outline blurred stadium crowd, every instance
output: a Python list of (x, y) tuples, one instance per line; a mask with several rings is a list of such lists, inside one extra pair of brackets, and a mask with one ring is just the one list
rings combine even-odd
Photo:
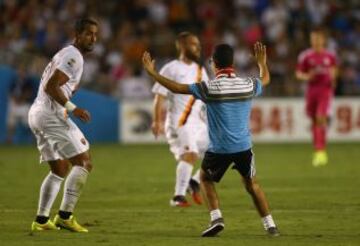
[(294, 70), (299, 52), (309, 46), (308, 33), (311, 27), (321, 25), (326, 27), (329, 34), (328, 48), (336, 52), (339, 60), (340, 72), (336, 91), (337, 95), (360, 95), (360, 2), (356, 0), (343, 1), (307, 0), (190, 0), (138, 0), (104, 1), (89, 0), (85, 1), (55, 0), (0, 0), (0, 63), (13, 67), (19, 74), (18, 79), (13, 88), (15, 94), (24, 89), (29, 100), (33, 98), (30, 94), (31, 86), (26, 86), (27, 78), (39, 78), (48, 60), (62, 47), (71, 41), (72, 30), (75, 18), (89, 13), (98, 18), (100, 25), (100, 37), (94, 52), (86, 57), (82, 82), (84, 87), (121, 99), (129, 99), (150, 98), (152, 82), (144, 75), (139, 61), (143, 51), (149, 49), (156, 58), (158, 67), (176, 56), (174, 41), (177, 33), (186, 29), (199, 35), (203, 48), (204, 62), (208, 59), (215, 44), (225, 42), (234, 46), (236, 50), (235, 59), (236, 68), (243, 74), (255, 74), (255, 69), (251, 54), (252, 44), (257, 40), (263, 40), (268, 46), (270, 67), (272, 76), (272, 84), (266, 91), (265, 96), (300, 96), (303, 91), (303, 85), (294, 78)]

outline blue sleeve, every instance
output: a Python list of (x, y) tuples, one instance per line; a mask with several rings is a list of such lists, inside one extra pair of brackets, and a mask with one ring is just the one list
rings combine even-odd
[(200, 83), (189, 84), (189, 89), (192, 95), (197, 99), (204, 100), (201, 89)]
[(262, 81), (258, 78), (256, 78), (256, 82), (254, 83), (255, 89), (254, 88), (255, 94), (254, 92), (255, 97), (260, 96), (262, 93)]

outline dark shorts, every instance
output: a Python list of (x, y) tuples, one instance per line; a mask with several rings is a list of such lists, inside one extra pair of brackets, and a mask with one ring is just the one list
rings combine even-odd
[(251, 149), (240, 152), (228, 154), (221, 154), (210, 152), (206, 152), (204, 158), (202, 162), (202, 169), (205, 173), (208, 179), (215, 182), (219, 182), (231, 164), (235, 163), (232, 168), (236, 170), (245, 178), (251, 178), (255, 176), (256, 172), (254, 160), (254, 156)]

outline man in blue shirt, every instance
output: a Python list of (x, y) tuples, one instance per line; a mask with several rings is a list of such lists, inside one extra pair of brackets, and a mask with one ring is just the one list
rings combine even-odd
[(209, 129), (210, 144), (202, 163), (201, 172), (201, 188), (206, 197), (211, 219), (209, 227), (202, 232), (202, 237), (207, 237), (214, 236), (224, 229), (224, 221), (219, 206), (219, 200), (215, 188), (214, 182), (219, 182), (230, 165), (234, 163), (232, 168), (238, 171), (242, 176), (246, 189), (251, 196), (257, 209), (262, 219), (265, 230), (272, 236), (278, 236), (279, 233), (271, 215), (267, 201), (263, 192), (255, 178), (256, 173), (252, 148), (251, 136), (249, 128), (249, 122), (251, 107), (251, 100), (256, 96), (260, 95), (262, 91), (262, 86), (267, 85), (270, 81), (270, 77), (266, 61), (266, 47), (258, 41), (254, 46), (255, 57), (260, 70), (260, 74), (259, 78), (246, 77), (244, 78), (236, 76), (233, 66), (233, 49), (228, 44), (223, 44), (216, 46), (212, 58), (212, 67), (216, 74), (216, 78), (208, 82), (201, 82), (188, 85), (179, 83), (168, 79), (162, 76), (156, 71), (154, 62), (148, 52), (145, 52), (143, 56), (143, 63), (144, 67), (150, 76), (174, 93), (190, 94), (206, 103), (208, 119)]

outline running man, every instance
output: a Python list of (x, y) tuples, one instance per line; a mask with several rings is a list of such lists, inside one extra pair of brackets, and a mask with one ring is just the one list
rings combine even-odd
[[(94, 45), (97, 39), (98, 29), (98, 22), (91, 18), (84, 18), (77, 21), (75, 25), (75, 38), (74, 43), (60, 50), (52, 59), (43, 72), (37, 97), (29, 112), (29, 125), (37, 140), (37, 146), (41, 156), (39, 162), (48, 162), (50, 171), (43, 181), (40, 190), (40, 194), (36, 219), (31, 226), (32, 231), (56, 230), (61, 227), (76, 232), (89, 232), (86, 228), (78, 224), (73, 214), (74, 210), (92, 167), (89, 151), (89, 144), (81, 131), (68, 116), (70, 113), (84, 122), (90, 122), (90, 115), (88, 111), (78, 107), (69, 100), (78, 88), (83, 70), (83, 55), (93, 50)], [(52, 222), (49, 218), (52, 206), (65, 178), (63, 196), (59, 211)]]
[(315, 167), (325, 165), (327, 164), (328, 160), (326, 149), (326, 144), (327, 142), (326, 135), (333, 97), (336, 80), (337, 66), (336, 55), (325, 49), (326, 43), (326, 35), (323, 29), (314, 29), (310, 34), (310, 38), (311, 48), (304, 51), (299, 55), (296, 73), (296, 77), (300, 80), (307, 82), (306, 99), (306, 112), (312, 123), (312, 133), (314, 152), (312, 163)]
[[(165, 133), (171, 151), (174, 155), (177, 162), (175, 188), (174, 195), (170, 202), (170, 206), (185, 207), (191, 206), (186, 197), (186, 191), (189, 189), (192, 195), (193, 201), (198, 204), (202, 203), (199, 184), (200, 180), (199, 170), (191, 177), (194, 166), (197, 160), (202, 158), (208, 146), (208, 138), (206, 116), (204, 103), (190, 95), (182, 95), (173, 93), (158, 83), (153, 86), (153, 93), (155, 93), (154, 104), (154, 114), (152, 128), (155, 137)], [(201, 48), (199, 40), (195, 35), (189, 32), (182, 32), (177, 36), (176, 46), (179, 53), (178, 59), (173, 60), (163, 66), (159, 73), (173, 80), (180, 81), (186, 85), (195, 82), (207, 81), (208, 77), (204, 67), (199, 64), (201, 53)], [(164, 123), (163, 110), (167, 102), (166, 119)]]
[(209, 227), (202, 232), (202, 237), (209, 237), (214, 236), (224, 229), (225, 224), (219, 206), (219, 199), (216, 191), (214, 182), (219, 182), (230, 165), (234, 163), (232, 168), (238, 171), (242, 176), (246, 189), (251, 196), (258, 212), (262, 219), (263, 225), (268, 234), (272, 236), (278, 236), (279, 232), (270, 213), (268, 203), (262, 190), (256, 180), (255, 175), (256, 174), (249, 124), (252, 98), (261, 94), (263, 86), (270, 82), (270, 77), (266, 61), (266, 48), (260, 43), (256, 43), (254, 47), (256, 60), (260, 70), (260, 74), (259, 78), (241, 77), (236, 76), (233, 66), (233, 50), (229, 45), (225, 44), (216, 46), (212, 59), (212, 67), (216, 75), (215, 79), (208, 82), (194, 83), (189, 85), (176, 82), (160, 75), (155, 69), (155, 63), (146, 51), (143, 56), (143, 63), (144, 67), (150, 76), (174, 93), (185, 94), (191, 94), (206, 103), (209, 129), (210, 143), (202, 163), (201, 170), (201, 188), (206, 198), (210, 214), (211, 220)]

